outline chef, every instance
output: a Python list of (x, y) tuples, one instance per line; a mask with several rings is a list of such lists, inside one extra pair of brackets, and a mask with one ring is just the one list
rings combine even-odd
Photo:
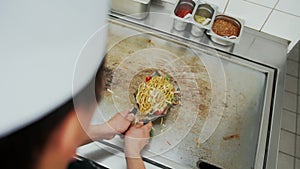
[(125, 151), (127, 167), (131, 169), (136, 168), (140, 169), (145, 168), (140, 153), (144, 146), (148, 143), (151, 126), (151, 122), (146, 125), (140, 124), (132, 126), (131, 122), (135, 117), (127, 110), (117, 113), (108, 121), (100, 124), (91, 126), (90, 121), (97, 106), (94, 89), (102, 85), (95, 86), (95, 74), (100, 67), (105, 54), (106, 22), (107, 13), (109, 6), (109, 0), (54, 0), (50, 1), (42, 0), (0, 0), (0, 6), (0, 99), (1, 103), (0, 132), (0, 150), (1, 168), (10, 169), (63, 169), (79, 166), (72, 162), (77, 147), (93, 139), (111, 139), (117, 134), (125, 133)]

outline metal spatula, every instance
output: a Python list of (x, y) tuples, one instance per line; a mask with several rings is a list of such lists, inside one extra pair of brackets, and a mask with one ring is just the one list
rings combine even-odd
[[(146, 116), (143, 120), (144, 124), (146, 124), (157, 119), (166, 115), (167, 113), (167, 112), (171, 106), (169, 103), (164, 110), (161, 112), (160, 112), (157, 110), (156, 110), (152, 113), (147, 114)], [(138, 109), (135, 107), (133, 107), (130, 112), (134, 114), (136, 116), (138, 112)]]

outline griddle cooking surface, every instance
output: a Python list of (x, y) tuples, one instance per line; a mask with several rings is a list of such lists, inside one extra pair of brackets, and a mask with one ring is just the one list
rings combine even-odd
[[(138, 75), (148, 70), (158, 70), (164, 72), (172, 77), (177, 84), (181, 92), (180, 104), (171, 108), (167, 116), (163, 118), (163, 121), (158, 120), (153, 124), (154, 132), (154, 136), (149, 148), (152, 152), (159, 154), (167, 151), (178, 144), (188, 133), (192, 128), (197, 118), (205, 120), (208, 111), (210, 100), (210, 83), (208, 75), (204, 66), (201, 61), (192, 51), (188, 50), (178, 51), (170, 51), (167, 46), (159, 45), (159, 39), (151, 38), (147, 34), (143, 34), (127, 38), (116, 44), (109, 50), (106, 56), (105, 69), (108, 73), (105, 81), (106, 91), (104, 91), (108, 97), (103, 97), (102, 102), (105, 102), (105, 105), (110, 105), (116, 108), (117, 112), (132, 108), (132, 96), (136, 89), (132, 89), (132, 84), (137, 84), (140, 79)], [(104, 114), (104, 118), (108, 119), (114, 113), (104, 109), (101, 111), (110, 113)], [(198, 124), (200, 131), (204, 121)], [(203, 75), (200, 79), (199, 75)]]
[[(251, 168), (255, 162), (261, 113), (263, 103), (266, 75), (260, 71), (231, 61), (218, 56), (218, 52), (200, 48), (192, 49), (185, 45), (174, 41), (165, 36), (150, 34), (134, 27), (114, 21), (110, 23), (108, 43), (108, 49), (105, 62), (105, 89), (101, 94), (103, 99), (99, 103), (98, 110), (93, 118), (93, 122), (102, 122), (109, 119), (118, 111), (131, 108), (130, 96), (132, 92), (129, 85), (135, 83), (140, 72), (151, 69), (157, 69), (167, 73), (175, 79), (181, 91), (181, 105), (177, 106), (169, 112), (162, 125), (159, 121), (154, 124), (155, 135), (143, 155), (150, 158), (161, 157), (190, 168), (196, 168), (196, 163), (201, 159), (228, 169)], [(123, 146), (123, 140), (117, 137), (109, 142), (119, 147)], [(160, 155), (154, 157), (151, 155)]]

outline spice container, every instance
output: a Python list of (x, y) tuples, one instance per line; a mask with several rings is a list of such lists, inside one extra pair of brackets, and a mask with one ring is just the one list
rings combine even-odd
[(201, 3), (201, 2), (196, 6), (195, 10), (196, 9), (193, 13), (193, 18), (192, 22), (193, 24), (191, 29), (191, 33), (195, 36), (201, 36), (203, 33), (205, 29), (211, 29), (212, 24), (214, 19), (216, 15), (216, 11), (217, 7), (214, 6), (207, 3)]
[(184, 30), (189, 22), (196, 4), (195, 1), (191, 0), (179, 0), (177, 3), (177, 4), (172, 15), (174, 18), (174, 28), (179, 31), (180, 31)]
[(219, 44), (227, 46), (230, 45), (232, 45), (239, 42), (240, 38), (242, 35), (245, 21), (239, 18), (237, 18), (230, 16), (221, 14), (216, 16), (211, 29), (206, 33), (209, 35), (210, 35), (212, 41)]

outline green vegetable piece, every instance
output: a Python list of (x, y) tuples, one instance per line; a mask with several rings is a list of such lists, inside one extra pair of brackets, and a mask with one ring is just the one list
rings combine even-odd
[(154, 132), (153, 128), (151, 128), (150, 133), (150, 142), (154, 136)]
[(166, 80), (170, 81), (168, 80), (170, 79), (169, 75), (166, 75)]

